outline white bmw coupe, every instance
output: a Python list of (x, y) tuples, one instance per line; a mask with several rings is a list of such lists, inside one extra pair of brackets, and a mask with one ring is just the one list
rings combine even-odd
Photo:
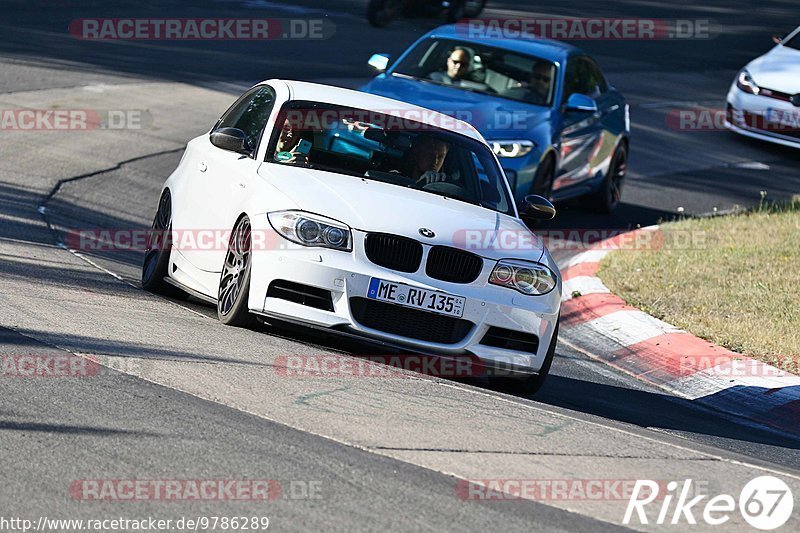
[(556, 347), (562, 285), (555, 261), (520, 218), (547, 219), (556, 215), (552, 204), (538, 196), (527, 197), (521, 215), (493, 150), (472, 126), (436, 112), (378, 96), (305, 82), (270, 80), (256, 85), (237, 100), (208, 133), (189, 141), (180, 164), (164, 184), (143, 266), (142, 286), (157, 294), (181, 291), (215, 304), (222, 323), (247, 327), (257, 316), (362, 337), (401, 349), (444, 357), (471, 356), (504, 386), (527, 395), (538, 390), (547, 375)]
[(787, 146), (800, 148), (800, 26), (783, 39), (775, 37), (776, 45), (769, 52), (747, 64), (738, 74), (731, 86), (727, 96), (726, 125), (731, 130), (743, 135)]

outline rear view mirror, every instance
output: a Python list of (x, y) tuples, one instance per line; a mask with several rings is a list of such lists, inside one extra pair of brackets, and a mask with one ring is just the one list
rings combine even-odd
[(525, 202), (522, 209), (521, 217), (525, 219), (536, 220), (549, 220), (554, 218), (556, 214), (556, 209), (550, 201), (541, 196), (535, 195), (529, 195), (525, 197)]
[(363, 135), (365, 139), (383, 144), (385, 144), (387, 139), (387, 135), (385, 131), (379, 128), (375, 128), (371, 127), (364, 131)]
[(374, 69), (379, 73), (385, 72), (388, 67), (390, 59), (390, 55), (383, 53), (373, 54), (368, 61), (368, 65)]
[(226, 127), (213, 131), (210, 135), (210, 142), (215, 146), (224, 150), (240, 153), (250, 153), (249, 142), (245, 133), (241, 129)]
[(594, 99), (583, 94), (578, 93), (574, 93), (568, 97), (566, 105), (566, 111), (577, 111), (581, 112), (594, 113), (598, 111), (597, 105)]

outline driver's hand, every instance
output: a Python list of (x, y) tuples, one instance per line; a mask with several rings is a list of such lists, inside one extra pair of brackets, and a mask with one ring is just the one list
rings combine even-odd
[(447, 181), (447, 173), (438, 173), (431, 170), (423, 173), (417, 182), (417, 184), (422, 185), (427, 185), (432, 183), (443, 182)]

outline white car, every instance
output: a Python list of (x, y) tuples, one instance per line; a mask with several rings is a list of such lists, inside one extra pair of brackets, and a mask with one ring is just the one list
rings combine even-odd
[(783, 39), (775, 39), (778, 44), (767, 53), (747, 64), (739, 73), (731, 86), (727, 96), (726, 127), (743, 135), (791, 147), (800, 147), (800, 26)]
[[(469, 357), (501, 384), (522, 393), (535, 393), (548, 373), (556, 345), (561, 296), (561, 276), (550, 254), (524, 224), (496, 156), (474, 127), (436, 112), (378, 96), (305, 82), (266, 80), (247, 91), (219, 120), (209, 132), (189, 142), (180, 164), (164, 184), (148, 249), (143, 263), (142, 284), (146, 290), (163, 293), (179, 290), (215, 304), (222, 323), (246, 327), (258, 316), (372, 339), (386, 345), (445, 358)], [(523, 216), (544, 220), (556, 213), (547, 200), (533, 196), (526, 199)]]

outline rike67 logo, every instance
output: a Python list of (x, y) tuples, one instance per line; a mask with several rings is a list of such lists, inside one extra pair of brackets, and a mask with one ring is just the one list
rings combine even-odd
[[(692, 495), (692, 479), (686, 479), (681, 486), (677, 481), (668, 482), (665, 494), (658, 494), (663, 485), (651, 480), (637, 480), (630, 498), (622, 523), (629, 524), (634, 517), (642, 524), (653, 523), (659, 525), (684, 523), (694, 525), (698, 523), (698, 518), (707, 524), (713, 526), (718, 526), (730, 521), (732, 515), (738, 511), (749, 525), (760, 530), (773, 530), (785, 524), (791, 516), (793, 509), (793, 495), (788, 485), (783, 481), (773, 476), (760, 476), (748, 482), (741, 491), (737, 500), (731, 495), (723, 494), (712, 497), (704, 502), (709, 495)], [(657, 510), (657, 517), (653, 516)]]

